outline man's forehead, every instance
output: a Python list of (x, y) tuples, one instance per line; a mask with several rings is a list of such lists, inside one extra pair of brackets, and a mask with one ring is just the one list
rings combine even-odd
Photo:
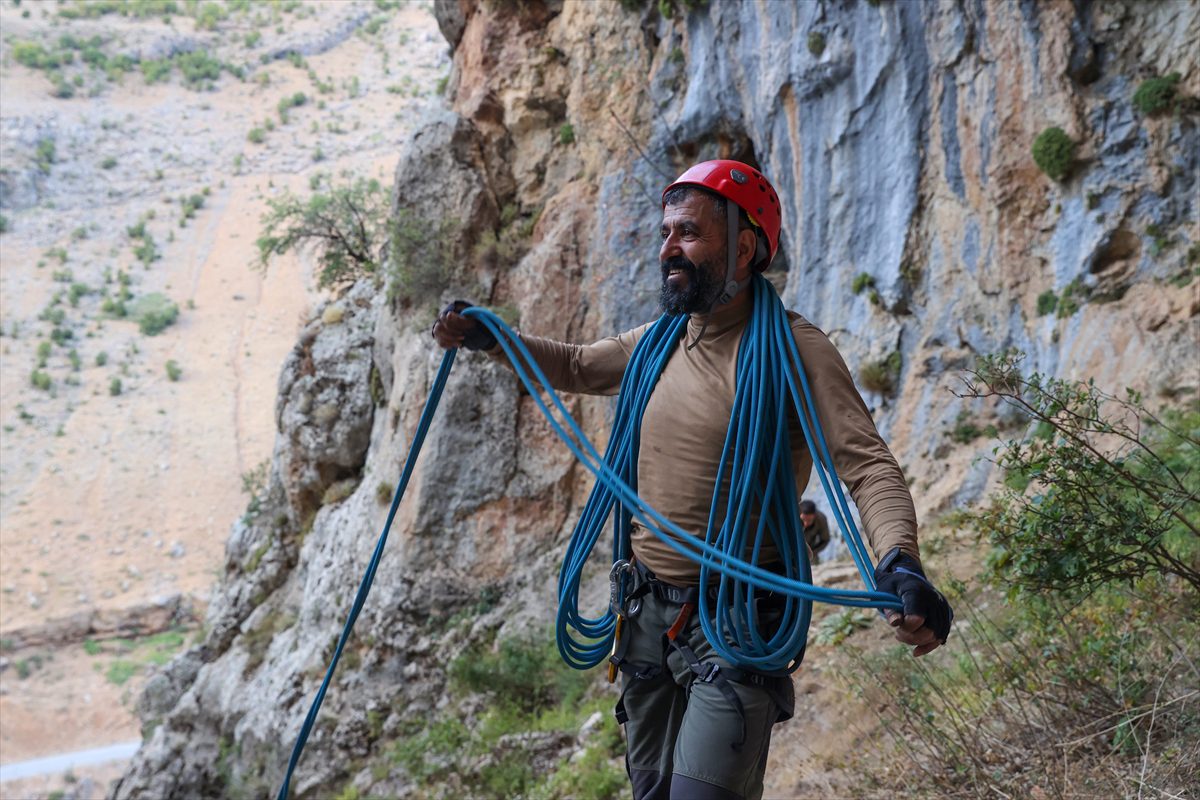
[(681, 222), (686, 220), (704, 223), (716, 221), (716, 204), (714, 199), (700, 192), (693, 192), (677, 202), (665, 206), (663, 210), (663, 222)]

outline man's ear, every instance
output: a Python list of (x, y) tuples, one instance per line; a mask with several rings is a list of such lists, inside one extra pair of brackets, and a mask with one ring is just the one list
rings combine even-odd
[(737, 273), (741, 275), (748, 270), (748, 266), (753, 260), (757, 247), (757, 237), (753, 229), (743, 229), (738, 233), (737, 264)]

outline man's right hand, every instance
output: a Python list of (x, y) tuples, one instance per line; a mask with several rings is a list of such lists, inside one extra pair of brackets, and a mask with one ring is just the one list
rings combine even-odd
[(471, 350), (490, 350), (499, 344), (494, 335), (481, 324), (461, 314), (463, 310), (472, 306), (469, 302), (458, 300), (447, 305), (435, 321), (432, 330), (432, 336), (443, 349), (465, 347)]

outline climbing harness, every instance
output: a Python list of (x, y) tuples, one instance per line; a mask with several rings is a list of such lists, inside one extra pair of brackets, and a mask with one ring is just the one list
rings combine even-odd
[[(675, 628), (682, 629), (691, 613), (697, 613), (701, 630), (717, 654), (734, 666), (723, 670), (693, 657), (689, 664), (699, 680), (715, 681), (722, 670), (732, 679), (755, 684), (796, 669), (805, 644), (813, 600), (857, 607), (903, 610), (897, 595), (876, 591), (870, 559), (852, 518), (815, 411), (811, 391), (783, 304), (769, 283), (758, 274), (751, 279), (754, 306), (738, 350), (734, 408), (718, 468), (708, 529), (700, 539), (671, 522), (637, 496), (637, 461), (641, 420), (655, 384), (686, 328), (687, 316), (661, 316), (639, 339), (623, 377), (612, 434), (603, 458), (586, 438), (519, 337), (496, 314), (475, 305), (461, 312), (495, 335), (513, 369), (557, 435), (597, 480), (566, 550), (559, 575), (556, 638), (565, 663), (582, 670), (618, 656), (620, 641), (615, 635), (624, 618), (637, 615), (635, 587), (626, 592), (626, 581), (638, 581), (620, 562), (631, 563), (630, 530), (634, 519), (669, 547), (700, 565), (700, 585), (715, 593), (714, 602), (684, 602)], [(867, 591), (814, 586), (798, 517), (787, 430), (789, 408), (800, 424), (818, 476)], [(454, 362), (456, 350), (446, 350), (423, 411), (384, 526), (323, 681), (300, 729), (277, 800), (286, 800), (291, 779), (349, 635), (367, 597), (393, 521)], [(583, 568), (609, 519), (613, 528), (610, 604), (600, 618), (580, 613), (578, 599)], [(773, 593), (784, 606), (775, 633), (768, 635), (759, 629), (759, 601), (763, 592)], [(757, 562), (767, 541), (773, 541), (782, 565), (769, 570)], [(728, 502), (719, 504), (719, 487), (729, 474)]]

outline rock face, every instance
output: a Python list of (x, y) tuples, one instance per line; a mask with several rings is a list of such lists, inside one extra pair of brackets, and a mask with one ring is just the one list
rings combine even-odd
[[(993, 409), (966, 406), (949, 392), (975, 356), (1017, 346), (1036, 369), (1174, 396), (1199, 390), (1200, 305), (1195, 280), (1200, 135), (1194, 102), (1162, 117), (1144, 118), (1129, 102), (1141, 79), (1179, 71), (1185, 98), (1200, 93), (1200, 11), (1184, 2), (1142, 3), (719, 3), (664, 19), (658, 3), (438, 0), (434, 7), (454, 53), (450, 107), (429, 120), (404, 150), (393, 194), (397, 221), (418, 224), (428, 240), (392, 254), (402, 292), (362, 284), (332, 303), (306, 328), (280, 379), (279, 436), (269, 482), (231, 534), (224, 575), (209, 609), (206, 639), (152, 682), (141, 704), (148, 738), (114, 797), (245, 797), (273, 794), (364, 567), (439, 360), (427, 337), (433, 308), (458, 295), (505, 310), (531, 332), (574, 341), (596, 338), (650, 319), (657, 291), (656, 236), (661, 187), (690, 163), (715, 156), (754, 160), (770, 175), (784, 203), (783, 247), (774, 275), (786, 302), (832, 334), (856, 375), (863, 365), (899, 354), (893, 391), (862, 387), (928, 515), (977, 499), (987, 486), (987, 463), (968, 468), (946, 434), (959, 413), (988, 416)], [(389, 550), (301, 763), (296, 797), (328, 797), (348, 782), (364, 793), (403, 795), (406, 776), (363, 769), (364, 758), (444, 701), (445, 666), (474, 631), (548, 623), (554, 603), (551, 575), (589, 484), (505, 369), (464, 352), (394, 528)], [(1043, 176), (1029, 154), (1035, 136), (1055, 125), (1077, 142), (1074, 165), (1062, 184)], [(591, 433), (603, 438), (609, 403), (574, 397), (569, 405)], [(440, 621), (473, 608), (484, 592), (500, 602), (471, 625), (445, 630)]]

